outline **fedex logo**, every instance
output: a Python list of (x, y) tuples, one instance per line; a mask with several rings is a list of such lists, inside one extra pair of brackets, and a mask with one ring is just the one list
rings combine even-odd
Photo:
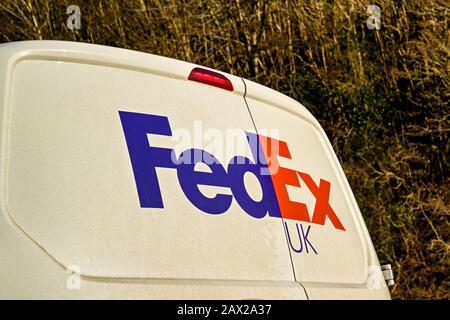
[[(154, 146), (147, 136), (149, 134), (172, 136), (172, 132), (169, 119), (165, 116), (119, 111), (120, 118), (130, 157), (141, 208), (163, 208), (164, 206), (156, 168), (176, 169), (179, 183), (185, 195), (193, 205), (203, 212), (210, 214), (222, 214), (228, 210), (234, 198), (242, 209), (249, 215), (258, 219), (268, 216), (276, 218), (283, 218), (320, 225), (324, 225), (327, 218), (336, 229), (346, 231), (343, 225), (329, 202), (330, 192), (330, 182), (321, 178), (318, 185), (308, 173), (281, 167), (277, 157), (292, 158), (286, 142), (257, 134), (245, 132), (253, 159), (241, 156), (234, 156), (225, 168), (212, 153), (198, 148), (190, 148), (185, 150), (177, 157), (173, 149)], [(287, 186), (292, 186), (300, 188), (307, 187), (316, 200), (313, 212), (309, 212), (305, 203), (291, 201), (288, 195)], [(244, 184), (244, 175), (248, 172), (253, 174), (259, 181), (262, 191), (262, 199), (258, 201), (254, 200), (247, 192)], [(212, 198), (205, 196), (199, 189), (200, 185), (225, 187), (231, 190), (231, 194), (224, 194), (218, 193)], [(210, 172), (194, 171), (195, 165), (200, 162), (204, 163), (209, 167)], [(279, 145), (275, 152), (270, 147), (273, 143)]]

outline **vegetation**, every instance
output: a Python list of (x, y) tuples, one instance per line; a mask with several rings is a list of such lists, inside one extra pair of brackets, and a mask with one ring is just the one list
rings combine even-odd
[[(92, 1), (2, 0), (0, 4), (0, 38), (2, 42), (30, 39), (56, 39), (88, 42), (126, 48), (181, 59), (239, 75), (280, 91), (305, 104), (320, 121), (330, 138), (354, 191), (382, 263), (392, 263), (397, 282), (391, 292), (394, 298), (449, 299), (449, 224), (450, 198), (449, 155), (450, 107), (450, 3), (446, 0), (385, 1), (353, 0), (305, 0), (301, 1), (243, 0), (125, 0), (121, 1), (99, 0)], [(66, 25), (66, 7), (76, 3), (81, 9), (81, 30), (70, 30)], [(368, 4), (377, 4), (381, 9), (381, 30), (369, 29), (366, 24)]]

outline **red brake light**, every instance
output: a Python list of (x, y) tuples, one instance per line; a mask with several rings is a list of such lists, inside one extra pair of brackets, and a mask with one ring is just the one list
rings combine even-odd
[(233, 91), (233, 86), (230, 80), (220, 73), (197, 67), (190, 72), (188, 79), (194, 81), (206, 84), (220, 88), (230, 91)]

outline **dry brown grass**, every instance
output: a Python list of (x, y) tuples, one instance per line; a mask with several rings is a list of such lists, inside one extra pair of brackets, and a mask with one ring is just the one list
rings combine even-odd
[[(450, 23), (450, 3), (446, 0), (386, 1), (328, 0), (281, 1), (265, 0), (242, 1), (209, 0), (193, 1), (155, 0), (93, 1), (1, 0), (0, 5), (1, 42), (28, 39), (57, 39), (89, 42), (132, 49), (176, 58), (223, 70), (258, 82), (280, 91), (306, 104), (324, 126), (344, 167), (361, 208), (382, 263), (393, 263), (397, 281), (392, 293), (394, 298), (449, 299), (449, 221), (450, 203), (449, 179)], [(82, 30), (70, 31), (65, 25), (66, 18), (65, 9), (70, 4), (79, 4), (82, 12)], [(380, 5), (382, 12), (382, 30), (366, 29), (368, 3)]]

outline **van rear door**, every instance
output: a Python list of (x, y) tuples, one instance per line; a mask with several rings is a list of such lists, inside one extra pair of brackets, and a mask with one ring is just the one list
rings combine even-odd
[[(168, 153), (162, 149), (174, 149), (177, 158), (185, 148), (198, 148), (213, 154), (224, 168), (233, 154), (216, 151), (217, 144), (203, 142), (216, 136), (225, 138), (228, 129), (237, 134), (236, 140), (247, 144), (245, 132), (254, 128), (243, 98), (244, 86), (241, 79), (227, 74), (235, 90), (231, 91), (187, 80), (194, 65), (174, 60), (126, 50), (76, 43), (40, 41), (0, 45), (4, 78), (3, 132), (4, 136), (1, 161), (4, 169), (2, 202), (7, 205), (7, 215), (29, 239), (33, 241), (61, 266), (77, 265), (84, 279), (116, 279), (158, 279), (244, 281), (246, 287), (261, 287), (251, 298), (306, 298), (303, 289), (295, 283), (282, 223), (278, 220), (252, 218), (241, 209), (234, 199), (226, 212), (205, 212), (194, 205), (180, 185), (179, 170), (166, 164)], [(201, 196), (212, 199), (218, 196), (231, 197), (230, 188), (216, 181), (218, 186), (199, 186)], [(131, 156), (133, 152), (154, 161), (156, 177), (139, 171), (149, 169)], [(211, 167), (201, 163), (195, 166), (196, 171), (211, 172)], [(247, 192), (258, 194), (259, 185), (250, 183)], [(270, 291), (268, 284), (287, 289)], [(161, 152), (150, 155), (148, 147)], [(238, 299), (243, 294), (230, 290)], [(136, 180), (140, 173), (144, 187)], [(211, 299), (215, 296), (214, 290), (209, 289)], [(0, 270), (5, 274), (13, 270)]]
[(279, 93), (250, 81), (245, 80), (247, 90), (245, 98), (262, 141), (271, 140), (263, 147), (278, 200), (297, 281), (305, 287), (309, 297), (313, 299), (340, 298), (389, 298), (389, 294), (381, 274), (380, 267), (369, 236), (355, 200), (342, 169), (324, 132), (317, 121), (302, 105)]

